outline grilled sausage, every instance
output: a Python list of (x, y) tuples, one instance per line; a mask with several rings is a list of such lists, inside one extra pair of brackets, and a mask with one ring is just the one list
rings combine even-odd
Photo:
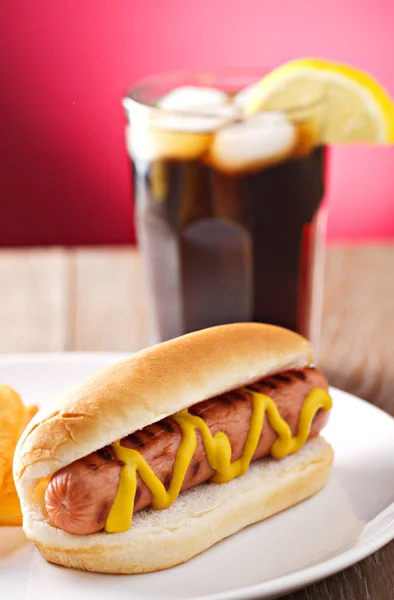
[[(47, 512), (54, 525), (70, 533), (82, 535), (96, 532), (103, 529), (117, 492), (122, 464), (116, 457), (110, 445), (63, 468), (53, 475), (47, 487), (45, 498)], [(241, 456), (248, 434), (252, 411), (252, 394), (235, 390), (201, 402), (189, 408), (189, 412), (204, 419), (213, 436), (218, 430), (224, 432), (229, 439), (232, 450), (232, 462)], [(269, 395), (276, 404), (281, 416), (290, 426), (292, 434), (296, 435), (299, 416), (306, 396), (315, 387), (327, 389), (327, 380), (319, 369), (308, 368), (301, 370), (292, 370), (268, 377), (250, 386), (254, 390)], [(167, 489), (170, 485), (177, 449), (182, 435), (179, 426), (170, 416), (124, 438), (121, 443), (125, 447), (138, 450)], [(188, 489), (210, 479), (214, 473), (208, 462), (200, 434), (197, 430), (197, 447), (183, 482), (182, 490)], [(266, 416), (260, 439), (252, 460), (258, 459), (268, 455), (277, 435), (270, 426)], [(151, 492), (137, 474), (137, 487), (134, 506), (135, 512), (151, 505)], [(312, 424), (309, 438), (317, 436), (328, 420), (328, 413), (319, 410)]]

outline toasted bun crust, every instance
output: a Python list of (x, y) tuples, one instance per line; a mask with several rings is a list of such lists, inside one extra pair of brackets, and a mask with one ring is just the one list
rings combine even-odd
[(102, 371), (67, 391), (48, 408), (40, 410), (30, 423), (17, 446), (14, 463), (14, 477), (23, 505), (32, 501), (36, 480), (51, 475), (61, 468), (96, 450), (181, 409), (224, 392), (255, 381), (267, 375), (293, 367), (303, 368), (313, 363), (312, 349), (308, 341), (294, 332), (274, 326), (255, 323), (241, 323), (206, 329), (148, 348)]
[(187, 561), (223, 539), (254, 523), (261, 521), (310, 497), (323, 487), (328, 477), (333, 458), (332, 449), (322, 437), (310, 441), (296, 454), (282, 460), (266, 459), (253, 463), (246, 474), (226, 484), (203, 484), (181, 494), (174, 504), (166, 510), (157, 511), (145, 510), (135, 515), (132, 528), (127, 532), (119, 534), (100, 533), (87, 536), (74, 536), (53, 527), (48, 523), (40, 507), (32, 505), (24, 507), (24, 528), (27, 535), (36, 545), (46, 560), (68, 567), (106, 573), (144, 573), (168, 568)]

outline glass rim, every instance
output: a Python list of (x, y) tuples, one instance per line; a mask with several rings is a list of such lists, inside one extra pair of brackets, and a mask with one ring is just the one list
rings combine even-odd
[[(232, 82), (242, 79), (243, 84), (233, 89), (235, 93), (257, 82), (273, 69), (253, 67), (219, 67), (210, 69), (191, 69), (166, 71), (139, 79), (127, 90), (122, 102), (125, 109), (129, 110), (129, 103), (150, 109), (158, 108), (156, 104), (157, 99), (148, 101), (141, 98), (143, 93), (160, 85), (173, 83), (174, 85), (169, 87), (167, 92), (183, 85), (194, 85), (186, 81), (192, 79), (195, 86), (199, 80), (201, 86), (212, 87), (219, 89), (224, 89), (215, 84), (215, 80)], [(292, 114), (307, 110), (312, 110), (327, 103), (327, 97), (324, 93), (313, 99), (284, 108), (277, 109), (279, 111), (291, 117)], [(188, 117), (215, 117), (215, 113), (201, 112), (188, 111)], [(185, 113), (176, 109), (160, 108), (161, 112), (174, 115), (185, 115)], [(268, 109), (259, 112), (271, 112), (275, 109)], [(243, 80), (250, 77), (248, 83)]]

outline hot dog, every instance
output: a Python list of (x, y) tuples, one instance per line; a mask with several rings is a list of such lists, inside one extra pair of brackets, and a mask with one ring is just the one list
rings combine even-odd
[(319, 435), (328, 420), (331, 404), (326, 377), (316, 368), (310, 342), (293, 332), (269, 325), (247, 323), (216, 327), (184, 336), (142, 351), (104, 370), (66, 392), (47, 409), (40, 411), (22, 436), (15, 454), (14, 477), (21, 501), (25, 532), (47, 560), (67, 566), (102, 572), (139, 573), (167, 568), (191, 558), (227, 536), (285, 509), (316, 493), (327, 481), (333, 458), (332, 449)]
[[(72, 534), (84, 535), (103, 530), (118, 487), (122, 465), (110, 445), (58, 471), (51, 479), (46, 490), (45, 501), (48, 514), (54, 525)], [(252, 410), (251, 399), (247, 392), (230, 392), (191, 406), (190, 412), (203, 418), (212, 434), (222, 430), (230, 440), (233, 461), (239, 459), (246, 442)], [(295, 435), (302, 405), (309, 392), (316, 387), (327, 390), (328, 384), (322, 372), (317, 369), (309, 368), (297, 371), (287, 371), (262, 380), (253, 385), (257, 390), (269, 394), (276, 404), (280, 413)], [(175, 421), (169, 417), (153, 424), (122, 439), (122, 445), (139, 451), (146, 459), (164, 485), (168, 488), (178, 447), (182, 436), (180, 428)], [(182, 492), (210, 479), (214, 473), (208, 462), (201, 436), (198, 436), (197, 448), (182, 485)], [(252, 461), (268, 455), (277, 435), (267, 421), (263, 427)], [(149, 489), (139, 477), (134, 504), (134, 513), (150, 505), (152, 496)], [(317, 436), (328, 420), (328, 413), (320, 411), (313, 421), (309, 438)]]

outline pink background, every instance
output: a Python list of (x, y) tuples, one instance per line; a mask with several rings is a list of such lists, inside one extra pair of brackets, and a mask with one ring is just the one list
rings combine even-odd
[[(349, 62), (368, 70), (380, 79), (394, 96), (394, 2), (389, 0), (116, 0), (14, 0), (2, 3), (0, 11), (0, 117), (1, 121), (0, 172), (0, 245), (31, 244), (129, 242), (133, 237), (130, 175), (124, 147), (123, 116), (120, 100), (126, 89), (138, 78), (164, 70), (218, 66), (272, 66), (296, 56), (317, 55)], [(334, 150), (331, 164), (329, 237), (332, 241), (394, 238), (394, 149), (347, 148)]]

